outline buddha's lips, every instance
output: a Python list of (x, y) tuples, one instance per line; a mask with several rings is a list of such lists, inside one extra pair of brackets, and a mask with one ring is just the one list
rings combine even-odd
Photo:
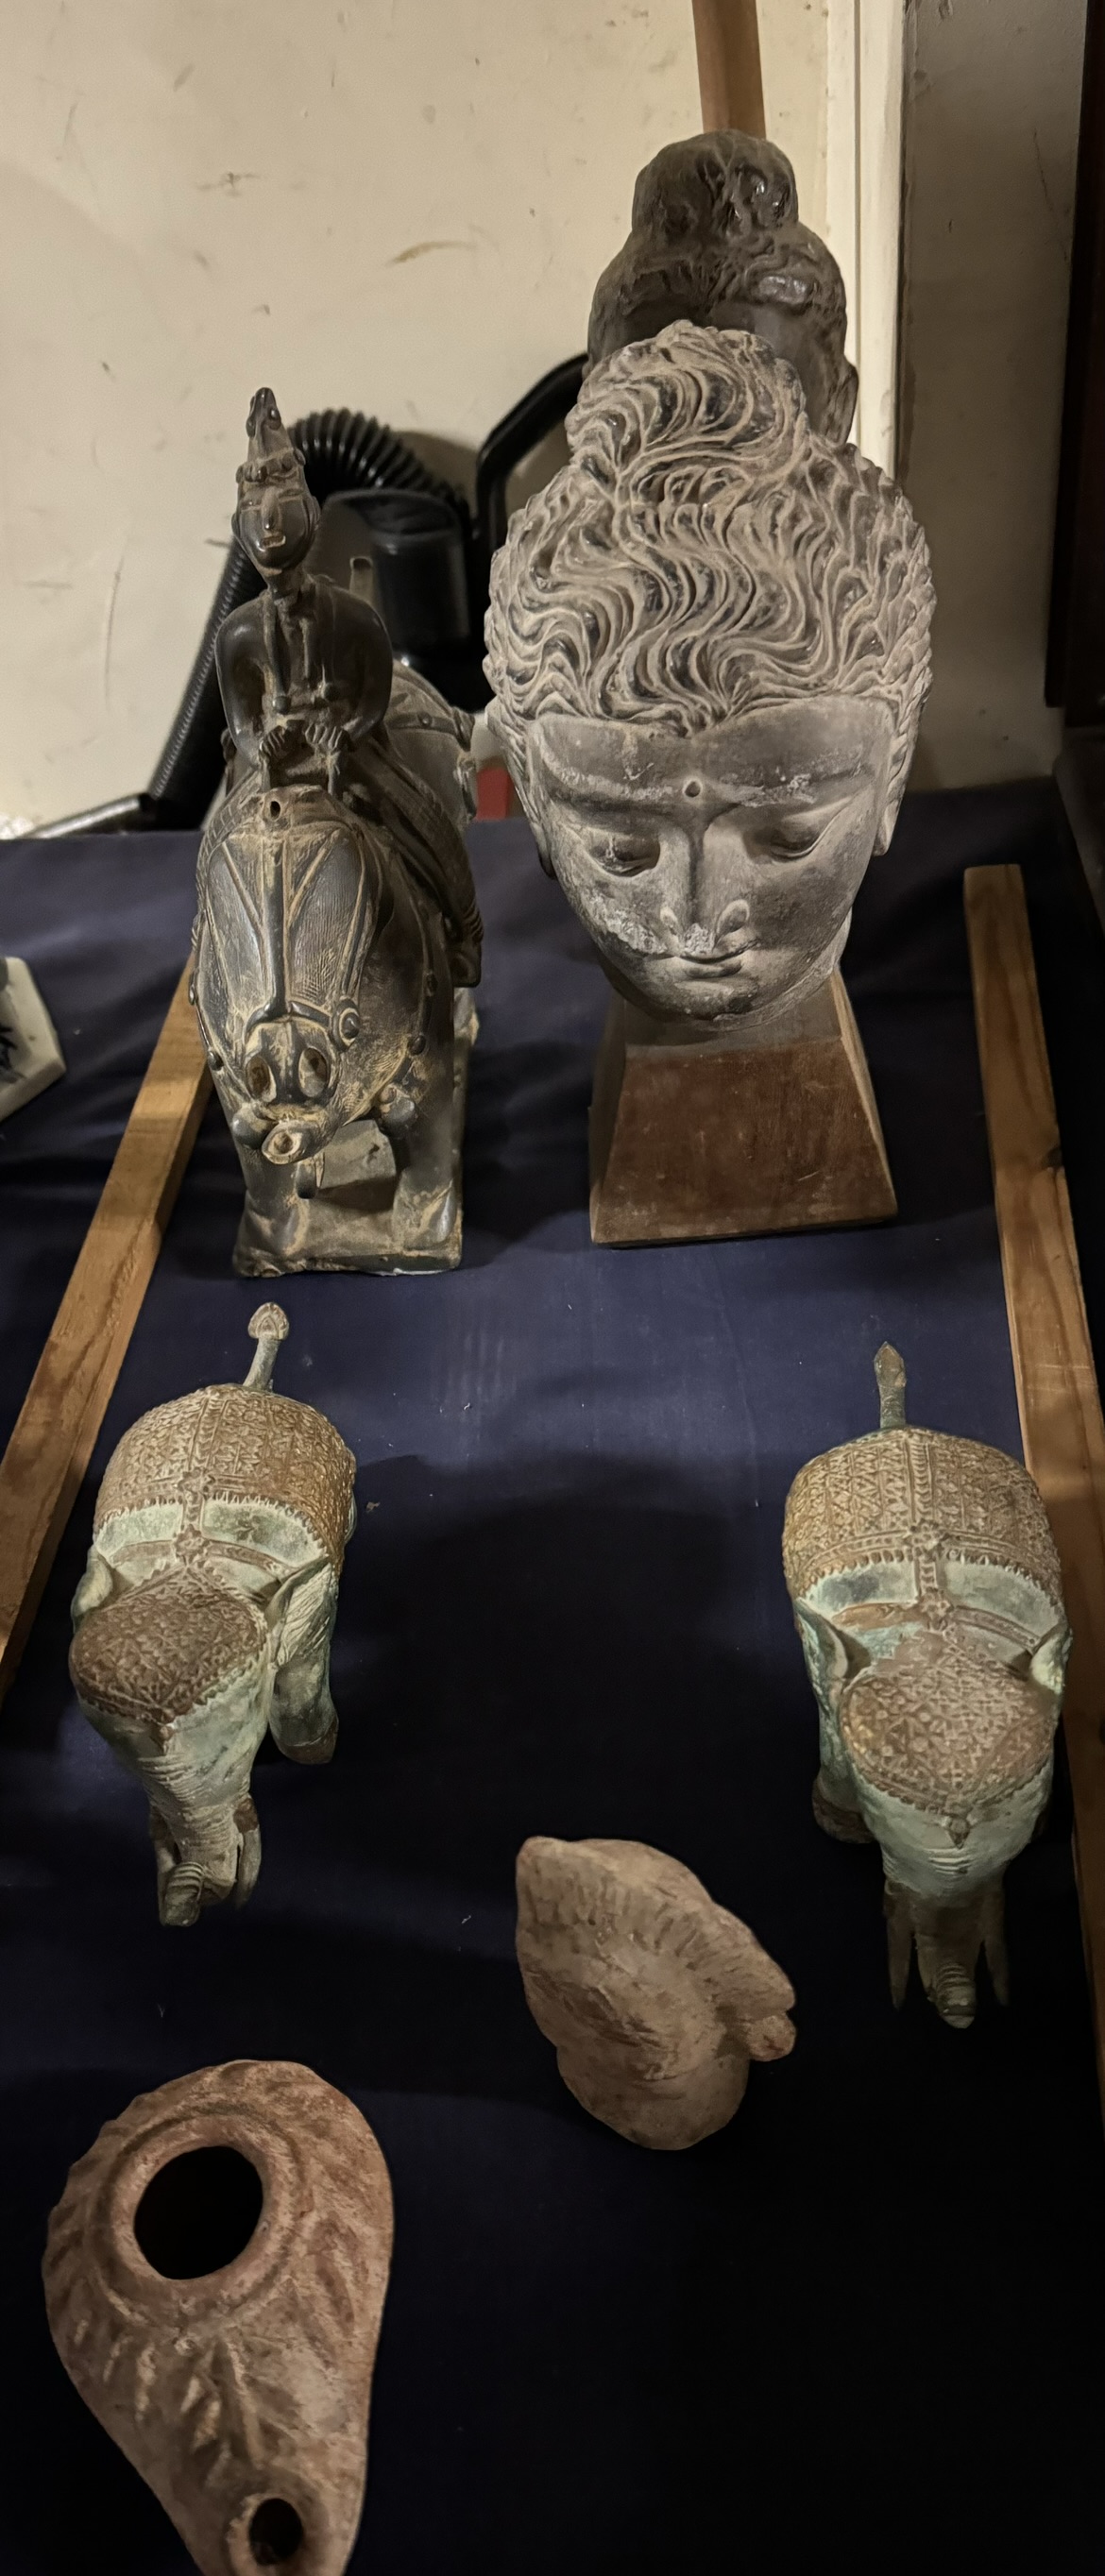
[(684, 949), (671, 952), (673, 959), (689, 971), (709, 975), (740, 966), (745, 958), (755, 948), (755, 943), (743, 938), (707, 951), (693, 951)]
[(762, 943), (744, 930), (721, 938), (715, 945), (702, 948), (662, 944), (651, 929), (646, 928), (635, 939), (627, 936), (629, 925), (603, 923), (602, 928), (626, 957), (644, 965), (660, 967), (673, 966), (708, 976), (737, 967), (757, 953)]

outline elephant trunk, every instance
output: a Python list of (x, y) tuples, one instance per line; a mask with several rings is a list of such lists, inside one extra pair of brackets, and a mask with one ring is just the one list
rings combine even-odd
[(157, 1865), (159, 1910), (163, 1923), (193, 1922), (201, 1904), (247, 1893), (257, 1873), (257, 1823), (249, 1795), (253, 1759), (266, 1731), (273, 1694), (275, 1643), (265, 1611), (249, 1597), (182, 1564), (126, 1588), (80, 1619), (70, 1653), (71, 1676), (85, 1715), (144, 1786), (150, 1804)]
[(980, 1952), (985, 1956), (998, 2001), (1008, 2003), (1008, 1969), (1004, 1930), (1003, 1886), (1001, 1873), (956, 1904), (921, 1895), (887, 1877), (884, 1903), (887, 1922), (890, 1982), (893, 2002), (898, 2008), (904, 2002), (914, 1948), (924, 1991), (942, 2019), (953, 2029), (970, 2028), (976, 2013), (976, 1973)]
[(233, 1893), (237, 1904), (244, 1903), (256, 1882), (260, 1865), (260, 1833), (256, 1807), (248, 1792), (232, 1804), (230, 1799), (202, 1813), (167, 1795), (160, 1783), (151, 1789), (150, 1825), (156, 1860), (158, 1913), (161, 1924), (184, 1929), (195, 1922), (203, 1905), (221, 1901)]

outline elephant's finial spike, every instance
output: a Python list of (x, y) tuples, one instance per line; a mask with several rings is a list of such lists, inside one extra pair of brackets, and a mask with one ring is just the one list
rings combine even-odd
[(287, 1337), (290, 1329), (287, 1316), (281, 1307), (271, 1302), (257, 1309), (248, 1323), (248, 1333), (258, 1346), (244, 1384), (248, 1390), (265, 1391), (270, 1388), (276, 1356), (281, 1342)]
[(905, 1396), (906, 1390), (906, 1369), (901, 1356), (891, 1344), (883, 1343), (875, 1357), (874, 1366), (880, 1401), (880, 1430), (885, 1431), (906, 1428)]

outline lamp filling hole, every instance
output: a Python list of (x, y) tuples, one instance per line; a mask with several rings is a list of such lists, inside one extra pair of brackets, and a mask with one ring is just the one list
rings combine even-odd
[(286, 2566), (294, 2557), (304, 2538), (302, 2521), (296, 2509), (284, 2499), (273, 2497), (264, 2500), (253, 2515), (249, 2528), (249, 2541), (255, 2563), (260, 2566)]
[(250, 2242), (263, 2208), (263, 2187), (259, 2173), (245, 2155), (229, 2145), (194, 2149), (169, 2161), (152, 2177), (135, 2212), (134, 2231), (139, 2247), (152, 2269), (169, 2279), (195, 2279), (220, 2269), (234, 2260)]

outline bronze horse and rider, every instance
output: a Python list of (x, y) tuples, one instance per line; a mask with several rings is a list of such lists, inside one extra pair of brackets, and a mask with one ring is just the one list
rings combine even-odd
[(468, 1056), (477, 1026), (470, 988), (479, 980), (481, 928), (462, 831), (473, 807), (469, 723), (413, 673), (394, 674), (388, 634), (369, 602), (304, 569), (319, 515), (271, 393), (261, 390), (251, 405), (234, 531), (267, 585), (261, 595), (230, 614), (218, 635), (217, 666), (229, 731), (230, 791), (209, 822), (200, 848), (193, 995), (208, 1058), (241, 1161), (247, 1191), (234, 1265), (249, 1276), (321, 1268), (391, 1271), (454, 1267), (461, 1254), (460, 1147)]

